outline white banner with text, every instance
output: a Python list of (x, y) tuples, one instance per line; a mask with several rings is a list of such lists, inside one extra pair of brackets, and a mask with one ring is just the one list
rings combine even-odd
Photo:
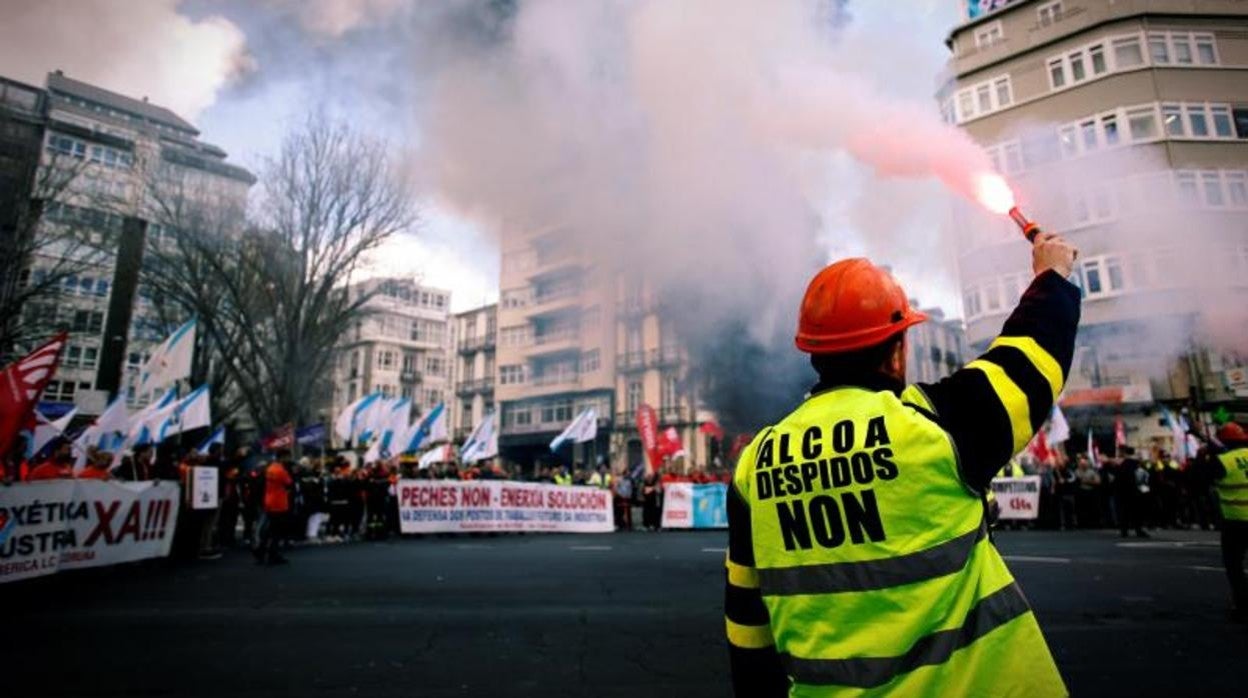
[(0, 489), (0, 583), (50, 574), (62, 570), (101, 566), (169, 555), (179, 504), (179, 487), (173, 482), (120, 482), (89, 480), (53, 480), (18, 484)]
[(594, 533), (614, 531), (614, 520), (611, 491), (599, 488), (505, 481), (470, 481), (400, 480), (398, 487), (400, 526), (403, 533), (510, 531)]
[(1000, 508), (999, 519), (1006, 520), (1037, 519), (1039, 511), (1040, 476), (1025, 476), (1014, 478), (994, 478), (990, 484)]

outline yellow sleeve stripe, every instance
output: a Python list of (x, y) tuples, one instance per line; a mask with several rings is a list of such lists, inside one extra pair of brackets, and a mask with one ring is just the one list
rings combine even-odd
[(974, 360), (966, 368), (980, 370), (986, 375), (991, 386), (1003, 405), (1009, 417), (1013, 434), (1013, 453), (1018, 453), (1026, 446), (1033, 436), (1030, 419), (1030, 409), (1027, 396), (999, 365), (983, 360)]
[(726, 563), (728, 582), (735, 587), (752, 589), (756, 589), (760, 587), (759, 577), (756, 569), (738, 564), (727, 558)]
[(935, 409), (931, 404), (923, 390), (913, 384), (906, 387), (901, 396), (902, 402), (908, 402), (934, 413)]
[(1062, 370), (1057, 360), (1031, 337), (1022, 337), (1004, 336), (996, 339), (991, 346), (1008, 346), (1020, 350), (1031, 362), (1044, 377), (1049, 384), (1052, 394), (1052, 398), (1055, 403), (1063, 387), (1063, 379)]
[(773, 646), (774, 642), (771, 632), (770, 627), (766, 625), (758, 626), (743, 625), (735, 623), (731, 620), (725, 619), (727, 637), (731, 645), (745, 649), (760, 649)]

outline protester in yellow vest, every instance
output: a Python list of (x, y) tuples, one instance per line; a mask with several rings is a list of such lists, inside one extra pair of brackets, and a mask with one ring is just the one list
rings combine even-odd
[(905, 387), (906, 328), (926, 320), (888, 273), (862, 258), (836, 262), (815, 276), (802, 303), (796, 345), (810, 357), (820, 379), (807, 400), (775, 426), (763, 429), (740, 456), (727, 501), (730, 531), (725, 606), (734, 691), (741, 697), (861, 695), (936, 696), (1063, 696), (1067, 691), (1028, 603), (986, 533), (983, 497), (994, 474), (1027, 444), (1048, 415), (1070, 369), (1080, 306), (1080, 290), (1067, 280), (1077, 251), (1058, 236), (1045, 234), (1033, 245), (1034, 280), (988, 352), (944, 381)]
[(1232, 421), (1218, 430), (1218, 438), (1228, 450), (1220, 454), (1217, 459), (1220, 472), (1214, 472), (1214, 485), (1219, 498), (1222, 516), (1221, 547), (1224, 565), (1231, 586), (1234, 605), (1233, 616), (1237, 622), (1248, 622), (1248, 580), (1243, 567), (1245, 555), (1248, 551), (1248, 432)]

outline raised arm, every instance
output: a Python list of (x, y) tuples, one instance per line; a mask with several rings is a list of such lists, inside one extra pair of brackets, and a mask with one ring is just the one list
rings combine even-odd
[(1039, 237), (1033, 248), (1034, 279), (987, 352), (947, 378), (933, 384), (920, 384), (906, 392), (922, 407), (931, 411), (952, 437), (957, 448), (963, 480), (974, 490), (983, 492), (995, 474), (1014, 455), (1022, 450), (1048, 417), (1068, 375), (1072, 361), (1081, 302), (1079, 289), (1067, 280), (1078, 252), (1056, 235)]

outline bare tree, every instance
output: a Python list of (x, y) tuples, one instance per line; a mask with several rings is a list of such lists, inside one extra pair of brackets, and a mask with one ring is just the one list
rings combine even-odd
[[(46, 337), (59, 329), (68, 329), (72, 318), (66, 316), (66, 296), (73, 292), (79, 276), (90, 270), (106, 270), (120, 227), (126, 197), (102, 186), (91, 169), (104, 166), (93, 162), (85, 149), (71, 147), (65, 150), (49, 148), (31, 158), (24, 176), (30, 184), (29, 196), (6, 192), (15, 210), (15, 231), (0, 241), (0, 279), (5, 287), (0, 295), (0, 360), (7, 362), (17, 349)], [(14, 118), (0, 109), (0, 129)]]
[(191, 196), (155, 195), (160, 219), (174, 222), (166, 231), (173, 239), (152, 257), (147, 278), (159, 293), (167, 294), (199, 318), (201, 330), (213, 346), (213, 370), (222, 371), (257, 424), (262, 427), (305, 421), (312, 415), (339, 340), (361, 314), (369, 295), (349, 293), (348, 288), (365, 257), (393, 234), (410, 228), (418, 221), (412, 196), (382, 143), (358, 135), (345, 126), (317, 118), (287, 136), (279, 155), (261, 168), (260, 191), (251, 221), (243, 228), (236, 219), (224, 226), (187, 208), (176, 209)]

